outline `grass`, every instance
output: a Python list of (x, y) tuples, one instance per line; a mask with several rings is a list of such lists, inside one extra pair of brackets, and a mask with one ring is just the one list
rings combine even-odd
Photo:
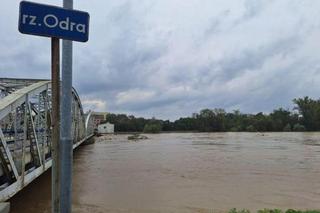
[[(263, 210), (258, 210), (257, 213), (320, 213), (320, 210), (299, 210), (289, 209), (285, 211), (284, 211), (280, 209), (261, 209)], [(246, 209), (238, 210), (235, 208), (232, 209), (228, 212), (231, 213), (250, 213), (250, 211)]]

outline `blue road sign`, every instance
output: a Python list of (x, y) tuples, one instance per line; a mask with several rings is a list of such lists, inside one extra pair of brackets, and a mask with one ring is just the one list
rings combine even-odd
[(19, 31), (22, 33), (50, 37), (55, 37), (63, 39), (70, 40), (85, 42), (88, 41), (89, 29), (89, 14), (86, 12), (74, 10), (69, 10), (59, 7), (35, 3), (30, 2), (26, 1), (20, 1), (19, 24)]

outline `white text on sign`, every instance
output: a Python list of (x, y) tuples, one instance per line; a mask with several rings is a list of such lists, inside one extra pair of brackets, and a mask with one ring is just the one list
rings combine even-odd
[(58, 26), (61, 30), (74, 31), (76, 31), (82, 33), (86, 33), (86, 25), (82, 24), (78, 24), (69, 20), (71, 19), (68, 17), (64, 20), (59, 20), (55, 15), (51, 14), (44, 16), (43, 20), (39, 22), (37, 22), (37, 17), (35, 16), (22, 14), (22, 23), (36, 26), (42, 26), (42, 24), (49, 28), (54, 28)]

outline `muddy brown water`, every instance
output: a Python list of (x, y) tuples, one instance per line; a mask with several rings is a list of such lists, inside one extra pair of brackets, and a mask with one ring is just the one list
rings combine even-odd
[[(73, 212), (84, 213), (90, 212), (94, 213), (115, 212), (127, 213), (150, 212), (223, 212), (233, 208), (244, 208), (252, 210), (263, 208), (277, 208), (320, 209), (320, 133), (179, 133), (147, 135), (150, 139), (134, 142), (126, 140), (128, 135), (118, 135), (99, 138), (95, 144), (81, 147), (74, 153), (73, 202)], [(13, 213), (22, 212), (28, 212), (37, 213), (50, 212), (51, 187), (50, 172), (47, 172), (10, 200)]]

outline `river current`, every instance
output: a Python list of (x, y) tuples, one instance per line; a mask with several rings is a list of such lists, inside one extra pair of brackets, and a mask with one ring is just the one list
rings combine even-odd
[[(114, 212), (118, 213), (171, 212), (225, 212), (232, 208), (256, 210), (263, 208), (273, 208), (320, 209), (320, 133), (168, 133), (145, 135), (150, 139), (137, 141), (127, 141), (127, 135), (111, 135), (98, 138), (95, 144), (79, 147), (74, 153), (73, 188), (73, 212), (82, 213), (92, 212), (97, 213)], [(10, 200), (12, 213), (22, 212), (43, 213), (51, 213), (51, 184), (50, 171), (48, 171), (20, 192)]]

